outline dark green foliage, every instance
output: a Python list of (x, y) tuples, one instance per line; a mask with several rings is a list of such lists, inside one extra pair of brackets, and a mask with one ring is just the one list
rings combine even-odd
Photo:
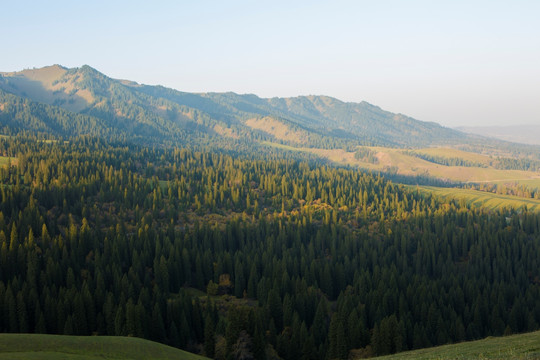
[(540, 168), (540, 159), (522, 158), (504, 158), (498, 157), (494, 162), (495, 168), (500, 169), (522, 170), (529, 171), (538, 171)]
[(278, 291), (276, 289), (272, 289), (268, 295), (267, 304), (269, 317), (274, 323), (278, 332), (280, 332), (283, 328), (283, 313), (282, 302), (279, 295)]
[(354, 155), (355, 159), (362, 161), (367, 162), (374, 164), (378, 164), (378, 159), (376, 156), (376, 152), (368, 148), (364, 147), (360, 147), (355, 153)]
[(212, 319), (210, 315), (207, 315), (205, 322), (204, 339), (204, 350), (207, 357), (213, 358), (215, 351), (215, 328), (214, 319)]
[[(180, 149), (151, 149), (122, 143), (113, 145), (89, 137), (48, 143), (32, 138), (8, 138), (0, 140), (0, 152), (17, 156), (17, 166), (0, 168), (0, 331), (140, 336), (187, 349), (203, 349), (207, 353), (262, 358), (276, 350), (283, 359), (347, 358), (350, 349), (371, 346), (377, 354), (537, 329), (540, 323), (540, 217), (536, 214), (512, 210), (492, 212), (469, 208), (457, 202), (422, 195), (374, 175), (302, 162), (275, 159), (259, 160)], [(206, 293), (210, 281), (218, 285), (217, 292), (230, 290), (230, 295), (211, 297), (193, 295), (195, 288)]]
[(405, 151), (405, 154), (412, 156), (434, 163), (447, 166), (453, 166), (474, 167), (478, 167), (485, 168), (488, 166), (482, 163), (470, 161), (457, 157), (450, 157), (452, 158), (447, 157), (431, 155), (414, 151)]
[[(531, 155), (521, 155), (520, 153), (519, 158), (506, 158), (498, 157), (489, 163), (497, 169), (512, 170), (537, 171), (540, 169), (540, 160), (538, 159), (531, 158)], [(479, 167), (484, 168), (488, 167), (487, 165), (479, 162), (470, 161), (457, 157), (447, 157), (431, 155), (414, 151), (405, 151), (405, 154), (417, 157), (430, 162), (447, 166)], [(506, 144), (506, 147), (513, 148)]]
[(116, 138), (125, 138), (117, 127), (107, 127), (102, 119), (84, 114), (79, 114), (68, 111), (62, 108), (31, 101), (31, 100), (19, 97), (0, 90), (0, 103), (5, 104), (2, 111), (0, 111), (0, 123), (3, 127), (1, 131), (5, 134), (12, 134), (21, 133), (28, 130), (47, 138), (52, 134), (57, 136), (90, 135), (107, 137), (111, 139)]

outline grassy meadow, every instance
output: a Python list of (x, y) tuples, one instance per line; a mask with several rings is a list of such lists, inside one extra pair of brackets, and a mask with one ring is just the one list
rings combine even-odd
[(0, 360), (30, 359), (51, 360), (63, 359), (68, 360), (96, 360), (100, 359), (137, 360), (156, 359), (203, 360), (207, 358), (186, 352), (178, 349), (154, 342), (138, 338), (102, 336), (76, 336), (29, 334), (0, 334)]
[(368, 170), (386, 172), (391, 168), (400, 175), (411, 176), (425, 176), (457, 182), (494, 182), (503, 183), (508, 182), (540, 186), (540, 173), (520, 170), (505, 170), (497, 169), (489, 165), (492, 159), (488, 156), (450, 148), (425, 148), (414, 151), (418, 153), (447, 158), (456, 158), (475, 163), (482, 164), (486, 167), (454, 166), (448, 166), (434, 163), (409, 154), (403, 149), (380, 147), (364, 147), (376, 153), (377, 163), (372, 163), (355, 158), (355, 153), (341, 149), (325, 149), (297, 147), (268, 142), (263, 142), (263, 144), (276, 147), (285, 150), (309, 153), (338, 164), (354, 166)]
[(540, 359), (540, 331), (530, 333), (515, 335), (504, 337), (491, 337), (481, 340), (417, 350), (405, 352), (389, 356), (377, 357), (376, 359), (398, 360), (419, 359), (417, 360), (440, 359), (495, 359), (499, 360), (514, 359)]
[(503, 195), (469, 189), (451, 188), (443, 188), (431, 186), (411, 186), (411, 188), (416, 189), (421, 192), (430, 193), (447, 198), (450, 197), (460, 200), (462, 199), (468, 203), (475, 206), (488, 208), (494, 210), (506, 207), (520, 208), (524, 206), (533, 211), (540, 211), (540, 200), (536, 199), (524, 198), (515, 196)]

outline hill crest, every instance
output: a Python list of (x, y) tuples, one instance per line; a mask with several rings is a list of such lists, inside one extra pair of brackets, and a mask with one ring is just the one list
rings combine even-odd
[[(286, 98), (261, 98), (253, 94), (219, 93), (188, 93), (163, 87), (139, 84), (133, 81), (112, 79), (88, 65), (70, 69), (57, 65), (11, 73), (0, 73), (0, 90), (27, 100), (61, 108), (74, 113), (98, 118), (104, 126), (123, 133), (129, 138), (151, 138), (155, 141), (173, 142), (184, 139), (197, 142), (202, 139), (215, 138), (220, 140), (239, 139), (250, 142), (271, 141), (293, 145), (328, 148), (353, 148), (358, 145), (374, 145), (396, 147), (426, 146), (459, 142), (468, 137), (462, 133), (431, 122), (423, 122), (401, 114), (392, 113), (364, 101), (359, 103), (345, 102), (325, 95), (311, 95)], [(270, 128), (287, 128), (289, 136)], [(272, 124), (266, 124), (264, 119), (272, 119)]]

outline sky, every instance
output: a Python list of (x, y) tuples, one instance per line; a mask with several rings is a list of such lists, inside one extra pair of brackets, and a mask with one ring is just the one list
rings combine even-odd
[(420, 120), (436, 122), (448, 127), (526, 124), (540, 124), (540, 0), (487, 1), (471, 0), (435, 1), (431, 0), (283, 1), (204, 1), (53, 1), (2, 0), (0, 27), (0, 71), (13, 71), (55, 64), (73, 68), (88, 64), (112, 78), (127, 79), (150, 85), (161, 85), (188, 92), (224, 92), (249, 93), (264, 97), (288, 97), (304, 95), (326, 95), (350, 102), (366, 101), (389, 111), (406, 114)]

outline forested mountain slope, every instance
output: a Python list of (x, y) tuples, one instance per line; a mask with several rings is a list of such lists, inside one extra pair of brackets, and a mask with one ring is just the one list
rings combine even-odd
[(506, 209), (487, 211), (415, 191), (370, 174), (278, 158), (261, 160), (180, 149), (152, 149), (127, 143), (114, 145), (86, 137), (65, 142), (1, 137), (0, 153), (17, 157), (16, 165), (0, 167), (0, 332), (71, 334), (128, 335), (142, 337), (218, 358), (248, 354), (259, 358), (308, 359), (347, 358), (349, 350), (361, 348), (369, 354), (382, 354), (498, 335), (536, 330), (540, 327), (540, 216), (536, 213)]
[(12, 132), (19, 129), (37, 131), (49, 134), (66, 136), (77, 135), (93, 135), (106, 136), (110, 139), (129, 139), (148, 144), (170, 143), (184, 141), (191, 136), (198, 138), (205, 137), (198, 131), (197, 112), (192, 113), (193, 120), (184, 115), (184, 108), (161, 99), (157, 99), (132, 91), (120, 82), (109, 78), (87, 66), (70, 70), (55, 66), (45, 68), (25, 71), (0, 77), (0, 114), (3, 125), (8, 125)]
[[(232, 93), (186, 93), (158, 86), (147, 86), (128, 81), (112, 79), (86, 65), (80, 68), (67, 69), (57, 65), (13, 73), (0, 73), (0, 113), (4, 125), (9, 121), (10, 127), (29, 130), (48, 131), (62, 135), (67, 133), (84, 134), (98, 134), (109, 129), (113, 130), (112, 135), (158, 143), (209, 143), (216, 140), (228, 143), (246, 140), (253, 142), (267, 140), (313, 147), (353, 147), (359, 144), (389, 146), (423, 146), (434, 144), (461, 142), (469, 136), (433, 123), (422, 122), (400, 114), (394, 114), (367, 103), (347, 103), (325, 96), (304, 96), (293, 98), (281, 98), (263, 99), (253, 95), (239, 95)], [(69, 118), (69, 125), (63, 121), (46, 116), (41, 123), (31, 120), (43, 112), (57, 112), (62, 119)], [(21, 113), (19, 103), (25, 103), (25, 111)], [(89, 122), (94, 125), (90, 128), (84, 125)]]

